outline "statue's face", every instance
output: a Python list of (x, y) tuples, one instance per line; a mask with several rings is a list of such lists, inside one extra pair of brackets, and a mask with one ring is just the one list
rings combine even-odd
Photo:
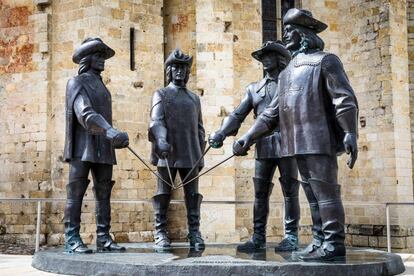
[(98, 71), (104, 71), (105, 61), (104, 54), (99, 52), (92, 54), (91, 59), (91, 68)]
[(263, 70), (267, 72), (272, 71), (278, 68), (279, 63), (278, 61), (280, 57), (279, 56), (276, 52), (268, 52), (264, 54), (263, 54), (262, 58)]
[(178, 64), (172, 64), (171, 69), (172, 79), (176, 81), (184, 81), (188, 71), (188, 66), (185, 64), (180, 64), (176, 63)]
[(288, 24), (284, 26), (283, 39), (284, 43), (286, 44), (286, 48), (291, 51), (299, 49), (301, 45), (300, 44), (302, 39), (301, 38), (300, 34), (296, 28), (295, 30), (295, 27), (289, 24)]

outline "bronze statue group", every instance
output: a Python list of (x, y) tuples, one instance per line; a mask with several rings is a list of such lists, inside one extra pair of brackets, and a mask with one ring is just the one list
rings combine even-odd
[[(285, 208), (284, 237), (274, 251), (291, 251), (294, 258), (305, 261), (321, 261), (342, 260), (346, 256), (344, 223), (345, 219), (340, 190), (340, 186), (337, 182), (337, 155), (345, 152), (350, 155), (348, 166), (352, 169), (357, 158), (357, 124), (358, 108), (357, 101), (340, 60), (336, 55), (323, 51), (324, 43), (318, 34), (326, 29), (327, 25), (313, 17), (308, 10), (290, 9), (283, 18), (284, 32), (282, 41), (269, 41), (252, 53), (253, 58), (261, 62), (265, 73), (264, 78), (247, 86), (245, 95), (238, 107), (224, 119), (220, 128), (209, 136), (207, 150), (203, 125), (200, 98), (186, 87), (193, 59), (176, 48), (165, 61), (167, 86), (156, 91), (152, 98), (148, 136), (152, 144), (151, 163), (157, 167), (157, 187), (153, 202), (155, 217), (155, 247), (168, 249), (171, 245), (167, 230), (167, 213), (177, 172), (182, 180), (181, 185), (184, 189), (190, 247), (202, 250), (205, 246), (200, 230), (200, 207), (203, 198), (198, 189), (198, 176), (204, 165), (203, 157), (210, 148), (221, 148), (226, 137), (236, 135), (245, 118), (253, 111), (256, 120), (252, 127), (233, 144), (233, 153), (237, 156), (244, 156), (252, 145), (256, 144), (255, 160), (253, 226), (254, 232), (250, 240), (238, 246), (237, 250), (244, 252), (254, 252), (266, 250), (266, 228), (269, 211), (269, 199), (274, 185), (272, 180), (277, 167), (280, 174), (279, 180), (283, 194)], [(68, 81), (66, 95), (66, 136), (64, 158), (70, 165), (65, 214), (65, 251), (72, 253), (93, 253), (82, 241), (79, 231), (82, 200), (89, 183), (88, 174), (92, 173), (93, 187), (96, 203), (97, 251), (122, 251), (126, 249), (114, 243), (109, 232), (111, 216), (110, 197), (113, 185), (112, 170), (116, 162), (115, 149), (129, 147), (128, 134), (112, 128), (111, 94), (103, 83), (100, 75), (104, 68), (105, 61), (116, 53), (99, 38), (91, 38), (85, 40), (73, 55), (73, 61), (79, 65), (78, 75)], [(298, 229), (300, 216), (299, 196), (299, 185), (303, 188), (311, 209), (313, 240), (307, 247), (299, 251)]]

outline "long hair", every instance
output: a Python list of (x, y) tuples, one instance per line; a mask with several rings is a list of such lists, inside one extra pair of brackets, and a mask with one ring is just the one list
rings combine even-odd
[(298, 52), (305, 52), (309, 50), (318, 50), (323, 51), (325, 44), (321, 38), (311, 29), (299, 25), (293, 24), (292, 24), (298, 32), (302, 38), (301, 43), (301, 48)]
[(277, 58), (278, 66), (279, 70), (282, 71), (286, 68), (289, 62), (289, 61), (286, 60), (286, 58), (280, 55), (279, 56), (278, 60)]
[(86, 56), (80, 60), (79, 65), (78, 75), (79, 75), (86, 72), (90, 69), (91, 65), (91, 55), (88, 55)]
[[(166, 80), (167, 86), (172, 80), (172, 65), (168, 65), (165, 70), (166, 76), (166, 78), (167, 82)], [(191, 69), (187, 64), (187, 72), (184, 80), (185, 84), (188, 82), (190, 74)]]

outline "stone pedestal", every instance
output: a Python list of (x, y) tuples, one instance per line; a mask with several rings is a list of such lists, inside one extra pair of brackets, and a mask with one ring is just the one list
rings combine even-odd
[(141, 244), (124, 244), (128, 249), (123, 253), (98, 253), (86, 255), (75, 255), (63, 253), (63, 248), (48, 249), (35, 254), (32, 266), (38, 269), (55, 273), (75, 275), (210, 275), (214, 276), (223, 275), (355, 275), (373, 276), (382, 275), (396, 275), (405, 271), (402, 259), (397, 255), (375, 250), (349, 248), (346, 261), (333, 263), (308, 263), (291, 261), (289, 253), (281, 254), (276, 254), (271, 244), (265, 252), (250, 254), (236, 252), (236, 245), (229, 245), (209, 244), (204, 251), (195, 251), (188, 248), (186, 244), (175, 244), (171, 250), (163, 252), (158, 252), (153, 249), (153, 244), (139, 243)]

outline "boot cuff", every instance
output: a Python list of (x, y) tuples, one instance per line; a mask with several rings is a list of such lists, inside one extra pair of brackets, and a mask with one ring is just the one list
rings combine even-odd
[(155, 210), (164, 209), (162, 208), (167, 208), (170, 202), (171, 196), (170, 194), (158, 194), (153, 197), (153, 207)]
[(286, 177), (280, 177), (279, 179), (282, 189), (283, 194), (285, 198), (290, 197), (298, 197), (299, 193), (299, 181), (293, 178), (284, 176)]
[(260, 178), (253, 177), (253, 179), (255, 194), (256, 198), (268, 198), (270, 195), (275, 184), (267, 180)]
[(203, 197), (202, 195), (198, 193), (196, 193), (189, 195), (185, 196), (185, 201), (188, 206), (200, 206), (202, 201)]

